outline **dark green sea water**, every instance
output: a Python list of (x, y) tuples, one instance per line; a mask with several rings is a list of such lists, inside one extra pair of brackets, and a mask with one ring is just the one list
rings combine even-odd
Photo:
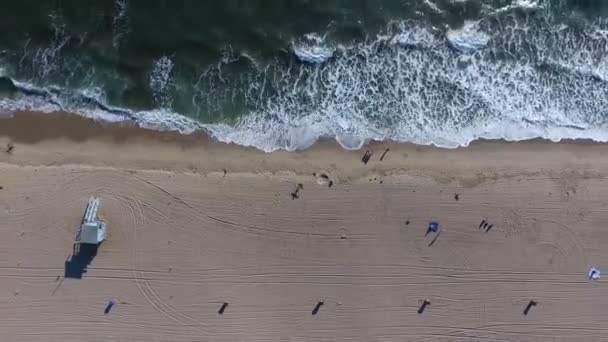
[(513, 140), (540, 137), (556, 140), (568, 138), (608, 139), (608, 0), (359, 0), (155, 1), (151, 0), (43, 1), (22, 0), (2, 3), (0, 15), (0, 110), (32, 109), (42, 111), (67, 110), (106, 120), (133, 120), (148, 128), (190, 130), (203, 128), (218, 139), (270, 150), (281, 148), (292, 150), (307, 147), (320, 136), (335, 137), (345, 148), (356, 148), (369, 139), (389, 139), (453, 147), (481, 138), (504, 138)]

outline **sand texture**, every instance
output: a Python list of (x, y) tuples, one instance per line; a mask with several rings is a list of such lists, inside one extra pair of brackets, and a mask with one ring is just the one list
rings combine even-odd
[[(188, 138), (166, 139), (167, 135), (142, 133), (136, 140), (116, 141), (110, 134), (77, 141), (67, 135), (27, 142), (27, 131), (2, 132), (1, 146), (13, 141), (13, 153), (0, 153), (0, 341), (529, 341), (608, 341), (608, 288), (605, 277), (593, 283), (585, 277), (590, 266), (608, 269), (608, 165), (605, 144), (488, 143), (451, 151), (394, 144), (373, 144), (374, 155), (366, 166), (359, 160), (365, 151), (343, 152), (325, 142), (306, 152), (265, 154), (229, 145), (189, 142)], [(73, 256), (73, 244), (87, 199), (94, 194), (102, 199), (100, 216), (108, 224), (108, 237), (83, 273), (77, 272), (79, 259)], [(429, 220), (441, 223), (441, 234), (425, 234)], [(384, 148), (391, 148), (381, 163), (378, 159)], [(524, 311), (530, 301), (537, 302), (525, 316)], [(429, 302), (422, 313), (417, 312), (425, 299)], [(314, 315), (313, 310), (319, 301), (324, 302)], [(322, 173), (334, 182), (330, 188)], [(223, 315), (217, 312), (227, 302)], [(478, 228), (483, 219), (487, 229)]]

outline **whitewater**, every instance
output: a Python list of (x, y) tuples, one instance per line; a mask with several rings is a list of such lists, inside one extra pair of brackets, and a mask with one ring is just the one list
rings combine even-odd
[[(478, 20), (467, 20), (457, 26), (438, 27), (411, 20), (392, 20), (385, 28), (361, 41), (344, 42), (333, 39), (328, 32), (310, 32), (292, 39), (285, 53), (289, 55), (287, 60), (262, 61), (253, 54), (233, 50), (228, 44), (222, 58), (187, 82), (175, 54), (167, 53), (157, 59), (146, 75), (156, 108), (144, 110), (131, 108), (109, 103), (107, 89), (94, 78), (71, 88), (49, 82), (41, 85), (32, 80), (15, 78), (0, 57), (0, 77), (9, 80), (9, 95), (0, 97), (0, 111), (71, 112), (103, 121), (130, 121), (149, 129), (179, 131), (185, 135), (201, 129), (219, 141), (254, 147), (267, 152), (282, 149), (290, 151), (306, 149), (322, 137), (334, 138), (344, 149), (358, 149), (371, 140), (388, 140), (449, 148), (465, 146), (478, 139), (504, 139), (512, 141), (541, 138), (557, 141), (564, 139), (586, 139), (608, 142), (608, 20), (599, 19), (582, 24), (549, 20), (532, 21), (525, 15), (505, 15), (511, 8), (502, 8)], [(61, 61), (61, 51), (68, 42), (59, 24), (54, 43), (36, 56), (40, 76), (53, 75)], [(227, 114), (225, 119), (208, 122), (177, 108), (176, 94), (189, 94), (187, 102), (194, 112), (219, 112)], [(519, 1), (520, 10), (533, 11), (543, 10), (535, 1)], [(235, 102), (243, 112), (236, 116), (229, 112)], [(116, 31), (118, 39), (125, 33)]]

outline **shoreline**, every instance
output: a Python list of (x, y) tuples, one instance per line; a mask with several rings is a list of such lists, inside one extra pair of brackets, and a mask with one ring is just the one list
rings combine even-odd
[[(18, 165), (45, 166), (72, 165), (190, 172), (204, 174), (223, 172), (240, 173), (289, 174), (295, 176), (310, 176), (314, 173), (326, 173), (343, 182), (353, 182), (370, 176), (383, 177), (404, 175), (427, 176), (441, 182), (458, 182), (465, 186), (475, 185), (484, 180), (523, 173), (533, 174), (543, 170), (560, 173), (565, 171), (581, 173), (592, 167), (595, 173), (608, 174), (608, 164), (603, 157), (608, 154), (608, 144), (586, 140), (570, 140), (555, 142), (540, 139), (512, 142), (501, 140), (487, 140), (477, 141), (469, 146), (451, 149), (402, 143), (372, 141), (358, 151), (344, 150), (334, 139), (323, 139), (306, 150), (289, 152), (283, 150), (267, 153), (255, 148), (218, 142), (202, 132), (186, 135), (173, 131), (157, 131), (138, 127), (134, 124), (101, 122), (74, 114), (18, 112), (12, 117), (0, 119), (0, 147), (10, 142), (15, 145), (14, 153), (0, 153), (0, 162)], [(367, 150), (374, 152), (368, 164), (363, 164), (361, 158)], [(378, 160), (386, 149), (390, 150), (382, 161)]]
[[(324, 137), (320, 139), (307, 149), (293, 151), (279, 150), (272, 152), (266, 152), (252, 146), (246, 146), (218, 141), (203, 130), (199, 130), (188, 134), (184, 134), (171, 130), (157, 130), (141, 127), (130, 121), (109, 122), (82, 116), (74, 113), (58, 112), (47, 113), (26, 111), (17, 111), (8, 113), (0, 113), (0, 136), (8, 137), (17, 142), (34, 143), (46, 140), (65, 138), (76, 142), (96, 138), (116, 142), (125, 142), (143, 137), (166, 142), (193, 145), (215, 144), (220, 145), (234, 146), (244, 149), (250, 149), (269, 154), (277, 152), (290, 152), (297, 153), (316, 148), (320, 145), (335, 145), (345, 151), (359, 151), (379, 145), (399, 145), (450, 151), (470, 148), (485, 144), (552, 144), (561, 145), (565, 144), (602, 145), (608, 146), (608, 142), (601, 142), (588, 139), (573, 139), (567, 138), (556, 142), (549, 139), (539, 138), (511, 141), (504, 139), (491, 139), (479, 138), (468, 145), (453, 148), (430, 145), (422, 145), (408, 142), (384, 141), (372, 140), (363, 145), (362, 149), (356, 150), (343, 149), (333, 138)], [(34, 125), (45, 125), (45, 130), (40, 133)]]

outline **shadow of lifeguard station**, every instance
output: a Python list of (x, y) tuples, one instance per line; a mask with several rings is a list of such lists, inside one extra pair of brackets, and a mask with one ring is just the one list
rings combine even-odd
[(97, 213), (100, 203), (98, 198), (90, 197), (80, 228), (76, 236), (72, 253), (65, 262), (64, 267), (64, 278), (72, 278), (81, 279), (86, 272), (88, 267), (96, 256), (100, 245), (105, 240), (106, 234), (106, 224), (97, 219)]
[(73, 278), (80, 279), (84, 276), (82, 275), (87, 272), (87, 268), (91, 263), (96, 256), (98, 249), (100, 245), (90, 244), (83, 244), (75, 243), (73, 246), (73, 252), (71, 256), (65, 261), (64, 274), (64, 278)]

